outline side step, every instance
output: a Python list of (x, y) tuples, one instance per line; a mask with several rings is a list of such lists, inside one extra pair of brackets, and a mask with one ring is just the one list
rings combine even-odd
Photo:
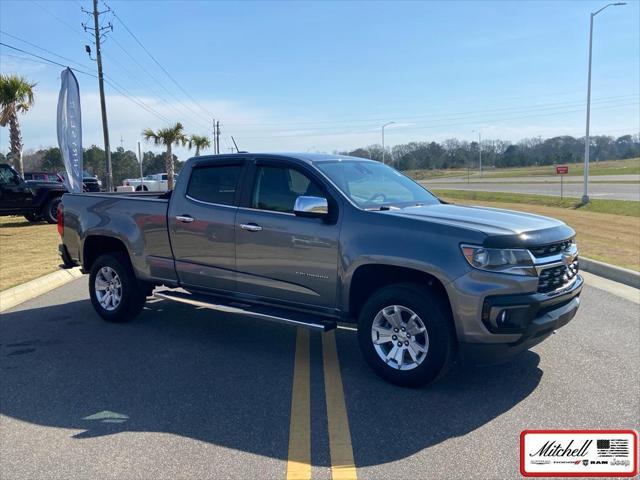
[(169, 300), (227, 313), (243, 315), (264, 320), (295, 326), (305, 327), (313, 330), (325, 332), (336, 328), (337, 324), (335, 320), (323, 320), (320, 316), (294, 311), (259, 305), (251, 305), (235, 301), (230, 301), (195, 293), (188, 293), (169, 290), (163, 290), (152, 293), (154, 297), (162, 299)]

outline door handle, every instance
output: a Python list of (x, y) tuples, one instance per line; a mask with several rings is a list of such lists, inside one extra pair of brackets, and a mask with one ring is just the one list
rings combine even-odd
[(184, 223), (190, 223), (194, 221), (194, 218), (189, 215), (179, 215), (175, 217), (176, 219), (177, 220)]
[(262, 227), (256, 224), (242, 224), (240, 225), (241, 229), (253, 232), (262, 231), (263, 229)]

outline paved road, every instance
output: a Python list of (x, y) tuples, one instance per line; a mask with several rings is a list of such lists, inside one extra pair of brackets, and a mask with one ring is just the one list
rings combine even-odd
[[(473, 178), (468, 183), (466, 178), (458, 177), (441, 178), (421, 181), (428, 189), (446, 189), (533, 194), (560, 196), (560, 179), (556, 176), (531, 176), (529, 177), (521, 177), (485, 179)], [(591, 177), (591, 182), (589, 186), (589, 194), (593, 198), (640, 201), (640, 175), (608, 175)], [(583, 191), (582, 177), (568, 176), (564, 180), (564, 196), (569, 197), (581, 198)], [(627, 183), (604, 183), (617, 181), (624, 181)]]
[[(310, 334), (307, 370), (298, 367), (306, 349), (296, 359), (296, 329), (218, 314), (162, 301), (152, 302), (134, 323), (119, 325), (104, 323), (95, 315), (87, 299), (85, 277), (3, 314), (0, 321), (0, 477), (10, 479), (53, 479), (286, 478), (290, 421), (309, 419), (306, 431), (297, 431), (297, 439), (311, 438), (311, 472), (314, 479), (331, 479), (327, 415), (334, 433), (349, 432), (358, 478), (518, 478), (518, 435), (524, 428), (638, 428), (640, 423), (640, 349), (640, 305), (593, 286), (585, 286), (582, 308), (575, 320), (545, 342), (506, 366), (477, 369), (454, 368), (446, 378), (429, 388), (413, 390), (390, 386), (374, 376), (360, 358), (353, 331), (339, 330), (336, 334), (339, 362), (336, 372), (326, 358), (330, 337)], [(335, 416), (344, 397), (349, 423)], [(345, 392), (336, 391), (335, 374), (341, 374)], [(291, 392), (294, 384), (306, 387), (307, 395)], [(338, 451), (349, 452), (348, 441)]]
[[(467, 183), (468, 180), (471, 183), (482, 183), (486, 182), (497, 183), (559, 183), (559, 176), (555, 175), (536, 175), (517, 177), (504, 177), (492, 178), (489, 176), (479, 177), (476, 173), (468, 179), (466, 176), (435, 178), (428, 181), (435, 183)], [(597, 183), (614, 183), (618, 182), (627, 183), (640, 183), (640, 174), (628, 174), (624, 175), (598, 175), (589, 177), (591, 181)], [(583, 179), (583, 175), (564, 175), (564, 183), (582, 183)]]

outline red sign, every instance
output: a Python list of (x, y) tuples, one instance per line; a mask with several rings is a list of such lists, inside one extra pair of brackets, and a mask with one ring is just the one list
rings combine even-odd
[(556, 168), (556, 174), (561, 175), (568, 174), (569, 170), (569, 167), (565, 165), (558, 165), (554, 168)]

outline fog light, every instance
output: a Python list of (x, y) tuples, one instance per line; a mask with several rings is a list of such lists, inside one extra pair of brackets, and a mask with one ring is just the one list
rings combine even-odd
[(497, 325), (500, 327), (504, 327), (507, 322), (507, 310), (502, 310), (502, 312), (500, 312), (497, 318)]

